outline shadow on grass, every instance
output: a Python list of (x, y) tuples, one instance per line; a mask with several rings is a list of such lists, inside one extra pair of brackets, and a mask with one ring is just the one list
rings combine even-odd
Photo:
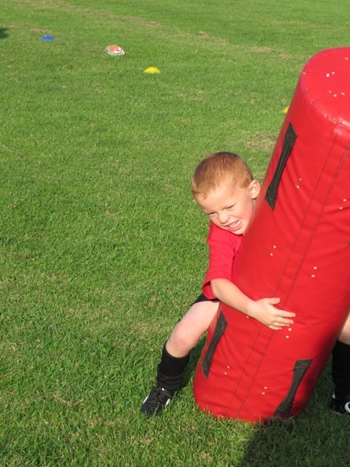
[(0, 28), (0, 39), (4, 39), (8, 37), (8, 35), (6, 31), (9, 29), (5, 28)]
[(344, 467), (350, 465), (350, 446), (349, 439), (350, 417), (343, 415), (337, 415), (330, 411), (328, 407), (332, 390), (332, 386), (329, 365), (325, 370), (311, 399), (304, 413), (295, 419), (287, 420), (274, 420), (264, 425), (258, 425), (254, 434), (248, 441), (243, 458), (237, 467), (330, 467)]
[(329, 362), (322, 375), (304, 413), (294, 420), (274, 420), (264, 425), (258, 425), (253, 437), (249, 440), (243, 458), (237, 467), (290, 467), (294, 466), (307, 467), (344, 467), (350, 465), (350, 446), (349, 439), (350, 417), (333, 413), (328, 407), (333, 389), (330, 364)]
[[(253, 426), (253, 434), (247, 441), (244, 455), (239, 464), (235, 463), (233, 467), (345, 467), (350, 466), (350, 445), (349, 441), (350, 423), (350, 417), (334, 414), (328, 407), (333, 388), (330, 371), (330, 364), (328, 364), (304, 413), (295, 419), (274, 419), (265, 424), (258, 424)], [(183, 379), (183, 386), (189, 384), (205, 342), (204, 337), (192, 351), (191, 358)]]

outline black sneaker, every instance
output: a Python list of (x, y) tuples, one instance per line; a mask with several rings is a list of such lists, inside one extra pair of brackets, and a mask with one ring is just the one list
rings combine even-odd
[(141, 408), (141, 412), (148, 416), (152, 416), (156, 414), (159, 414), (166, 408), (174, 394), (167, 390), (160, 387), (152, 387), (150, 393), (143, 402)]
[(350, 396), (348, 396), (342, 399), (338, 398), (337, 399), (333, 393), (332, 399), (330, 405), (330, 409), (334, 412), (338, 413), (339, 414), (343, 414), (350, 415)]

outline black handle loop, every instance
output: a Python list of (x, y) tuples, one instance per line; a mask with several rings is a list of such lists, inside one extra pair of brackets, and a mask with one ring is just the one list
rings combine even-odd
[(273, 211), (277, 200), (277, 194), (279, 185), (282, 175), (285, 166), (288, 158), (290, 155), (297, 137), (297, 136), (293, 127), (291, 124), (289, 124), (285, 136), (281, 153), (276, 170), (269, 186), (266, 193), (265, 199)]

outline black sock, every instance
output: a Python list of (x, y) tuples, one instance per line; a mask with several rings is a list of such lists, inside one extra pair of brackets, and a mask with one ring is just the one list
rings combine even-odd
[(333, 381), (335, 388), (334, 393), (337, 398), (345, 398), (350, 396), (350, 345), (344, 343), (337, 340), (332, 352), (332, 375)]
[(165, 344), (162, 353), (161, 360), (157, 368), (157, 385), (172, 392), (176, 391), (180, 385), (181, 381), (182, 375), (188, 363), (191, 354), (178, 358), (173, 356), (167, 352)]

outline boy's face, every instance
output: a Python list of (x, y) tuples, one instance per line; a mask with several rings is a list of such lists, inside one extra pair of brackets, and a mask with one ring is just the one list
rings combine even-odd
[(233, 186), (229, 184), (224, 184), (219, 188), (211, 193), (205, 198), (199, 194), (195, 196), (196, 201), (202, 210), (210, 219), (215, 225), (236, 235), (244, 235), (254, 210), (255, 205), (255, 201), (260, 191), (260, 185), (257, 180), (253, 180), (246, 189), (238, 186)]

